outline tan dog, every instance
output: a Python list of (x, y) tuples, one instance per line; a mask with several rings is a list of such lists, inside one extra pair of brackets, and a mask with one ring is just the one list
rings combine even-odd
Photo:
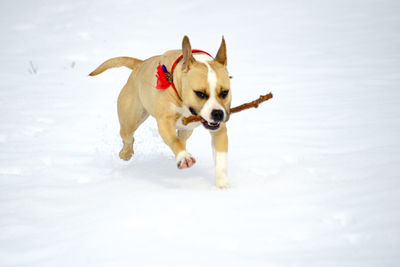
[[(123, 88), (118, 99), (118, 112), (120, 124), (120, 133), (123, 143), (123, 147), (120, 152), (120, 157), (125, 160), (129, 160), (133, 153), (134, 133), (150, 114), (156, 119), (159, 132), (164, 141), (173, 151), (179, 169), (188, 168), (195, 164), (195, 160), (186, 149), (186, 142), (192, 133), (193, 129), (201, 124), (211, 132), (215, 166), (215, 182), (217, 187), (222, 188), (228, 187), (227, 176), (227, 162), (228, 140), (225, 122), (229, 119), (231, 98), (229, 74), (226, 68), (227, 64), (226, 46), (223, 38), (215, 59), (203, 52), (192, 52), (189, 38), (185, 36), (182, 43), (182, 50), (176, 50), (168, 51), (162, 55), (152, 57), (144, 61), (128, 57), (120, 57), (109, 59), (92, 72), (89, 76), (95, 76), (110, 68), (124, 66), (133, 70), (126, 84)], [(159, 64), (164, 65), (172, 74), (173, 84), (164, 90), (155, 89), (158, 83), (157, 70)], [(205, 121), (191, 123), (185, 126), (181, 121), (182, 117), (187, 117), (194, 114), (201, 115)], [(176, 65), (172, 73), (171, 68), (175, 61)], [(183, 55), (181, 60), (176, 59)]]

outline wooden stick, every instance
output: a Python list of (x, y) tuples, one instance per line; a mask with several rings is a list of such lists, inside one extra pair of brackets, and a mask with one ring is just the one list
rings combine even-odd
[[(231, 108), (230, 112), (233, 113), (239, 112), (246, 109), (253, 108), (251, 107), (257, 108), (261, 103), (270, 99), (273, 97), (272, 93), (268, 93), (270, 94), (262, 95), (257, 99), (251, 102), (243, 104), (239, 106), (232, 108)], [(201, 116), (197, 115), (196, 116), (192, 116), (184, 118), (182, 118), (182, 123), (185, 125), (189, 124), (189, 123), (198, 121), (202, 121), (204, 120)]]

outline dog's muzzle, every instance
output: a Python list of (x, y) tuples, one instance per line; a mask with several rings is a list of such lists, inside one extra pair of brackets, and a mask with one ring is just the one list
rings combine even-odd
[(213, 109), (211, 112), (210, 116), (212, 120), (211, 122), (206, 120), (203, 120), (202, 123), (205, 128), (209, 130), (215, 130), (219, 129), (220, 125), (220, 123), (224, 121), (224, 111), (220, 109)]

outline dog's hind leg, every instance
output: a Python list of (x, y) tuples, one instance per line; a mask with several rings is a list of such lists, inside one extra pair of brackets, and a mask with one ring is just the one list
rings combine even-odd
[(139, 126), (146, 120), (149, 115), (141, 103), (138, 94), (138, 89), (125, 85), (120, 94), (118, 100), (118, 113), (120, 124), (120, 134), (123, 142), (123, 146), (119, 154), (120, 158), (124, 160), (128, 160), (132, 157), (133, 153), (134, 133)]

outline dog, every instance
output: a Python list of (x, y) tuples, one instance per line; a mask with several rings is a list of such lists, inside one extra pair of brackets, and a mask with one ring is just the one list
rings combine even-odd
[[(134, 133), (141, 124), (151, 115), (156, 119), (159, 133), (164, 141), (171, 149), (174, 154), (179, 169), (189, 168), (195, 164), (196, 160), (186, 149), (186, 141), (191, 136), (193, 129), (201, 125), (210, 132), (212, 139), (212, 144), (215, 167), (215, 185), (219, 188), (228, 188), (227, 171), (227, 163), (228, 141), (226, 123), (229, 119), (231, 101), (230, 78), (227, 68), (227, 59), (226, 44), (223, 38), (215, 58), (203, 51), (197, 50), (192, 50), (189, 38), (184, 36), (181, 50), (170, 50), (161, 55), (155, 56), (144, 60), (128, 57), (118, 57), (109, 59), (88, 75), (95, 76), (110, 68), (125, 66), (133, 70), (127, 82), (120, 92), (118, 99), (118, 113), (120, 125), (120, 130), (123, 146), (119, 154), (120, 158), (124, 160), (129, 160), (133, 154)], [(203, 118), (203, 122), (194, 122), (184, 126), (181, 119), (192, 115), (199, 115)]]

